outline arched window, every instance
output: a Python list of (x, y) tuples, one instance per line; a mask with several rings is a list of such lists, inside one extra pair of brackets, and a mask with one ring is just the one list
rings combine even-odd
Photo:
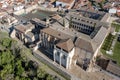
[(57, 56), (60, 56), (60, 52), (57, 52)]
[(66, 59), (66, 56), (64, 55), (61, 57), (64, 59)]

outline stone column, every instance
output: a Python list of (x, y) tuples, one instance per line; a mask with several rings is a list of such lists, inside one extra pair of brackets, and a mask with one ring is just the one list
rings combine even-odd
[(56, 46), (54, 46), (54, 50), (53, 54), (54, 62), (56, 61), (55, 59), (56, 55), (55, 57), (56, 53)]
[(43, 39), (44, 43), (44, 47), (46, 47), (46, 43), (45, 34), (44, 32), (44, 41)]
[(60, 65), (61, 67), (61, 62), (62, 54), (60, 51)]
[(55, 58), (56, 52), (54, 52), (54, 57), (53, 55), (54, 61), (55, 63)]
[(42, 42), (43, 44), (42, 39), (43, 39), (42, 32), (40, 32), (39, 36), (40, 42), (41, 40), (40, 46), (42, 46)]
[(70, 59), (67, 55), (66, 59), (67, 57), (66, 61), (67, 59), (66, 64), (66, 69), (70, 69), (69, 68)]
[(44, 35), (46, 36), (46, 47), (49, 48), (48, 38), (48, 34)]

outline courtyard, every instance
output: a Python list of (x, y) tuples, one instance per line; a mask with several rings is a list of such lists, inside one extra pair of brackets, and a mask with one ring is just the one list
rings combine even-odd
[[(109, 58), (117, 62), (117, 63), (120, 67), (120, 42), (118, 41), (117, 40), (118, 34), (115, 35), (109, 34), (106, 38), (102, 46), (101, 51), (105, 57)], [(120, 30), (120, 25), (115, 23), (112, 23), (112, 26), (115, 27), (115, 32), (119, 32)], [(113, 49), (111, 48), (113, 41), (116, 37), (116, 41), (114, 47), (113, 45)], [(112, 50), (112, 55), (106, 53), (106, 51), (109, 51)]]

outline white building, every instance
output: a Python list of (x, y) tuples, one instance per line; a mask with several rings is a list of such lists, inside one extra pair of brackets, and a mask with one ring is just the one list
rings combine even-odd
[(71, 39), (66, 39), (68, 40), (62, 40), (55, 45), (54, 48), (54, 61), (61, 65), (67, 69), (69, 69), (71, 67), (72, 61), (73, 55), (74, 57), (75, 50), (73, 42)]

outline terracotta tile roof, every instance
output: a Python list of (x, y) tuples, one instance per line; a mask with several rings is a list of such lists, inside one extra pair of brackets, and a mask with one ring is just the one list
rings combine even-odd
[(63, 40), (57, 43), (56, 46), (63, 49), (64, 50), (68, 52), (70, 52), (74, 47), (73, 41), (70, 39), (66, 39), (68, 40)]
[(2, 7), (3, 3), (0, 3), (0, 7)]
[(117, 8), (117, 15), (120, 16), (120, 8)]
[(66, 3), (70, 4), (74, 1), (72, 0), (57, 0), (57, 1)]
[(23, 0), (16, 0), (16, 2), (21, 2), (21, 3), (25, 1)]

